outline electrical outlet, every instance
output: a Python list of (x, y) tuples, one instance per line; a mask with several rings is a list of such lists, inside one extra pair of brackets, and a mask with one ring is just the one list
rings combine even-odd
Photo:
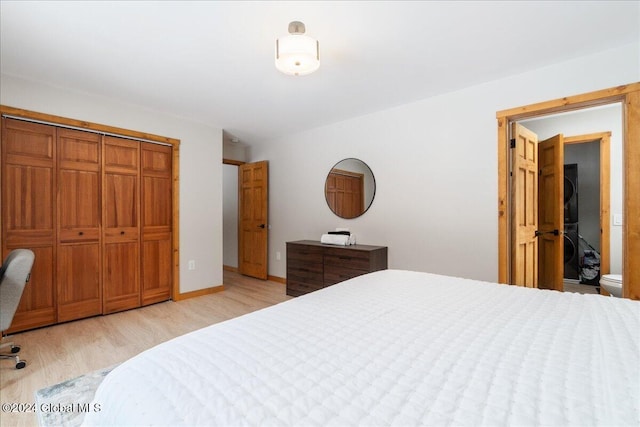
[(188, 263), (188, 270), (194, 270), (196, 269), (195, 260), (189, 260)]

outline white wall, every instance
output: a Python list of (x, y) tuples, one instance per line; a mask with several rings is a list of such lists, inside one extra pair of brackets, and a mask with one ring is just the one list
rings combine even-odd
[[(615, 104), (604, 108), (595, 108), (567, 114), (556, 115), (530, 121), (524, 121), (524, 126), (537, 133), (540, 141), (560, 133), (566, 136), (575, 136), (593, 133), (611, 131), (610, 146), (610, 209), (611, 215), (623, 213), (623, 190), (622, 186), (623, 176), (623, 113), (621, 104)], [(610, 272), (620, 274), (622, 270), (622, 226), (613, 226), (613, 218), (612, 216), (610, 231)], [(581, 175), (579, 170), (578, 175), (579, 184)]]
[[(176, 117), (117, 102), (112, 100), (50, 86), (6, 75), (0, 75), (0, 104), (70, 118), (181, 139), (180, 152), (180, 288), (181, 293), (222, 285), (222, 130)], [(188, 260), (196, 260), (196, 270), (190, 271), (186, 268)]]
[(223, 158), (225, 159), (241, 161), (246, 161), (246, 145), (239, 143), (234, 143), (226, 141), (223, 141)]
[[(636, 43), (503, 79), (297, 134), (255, 144), (249, 151), (250, 161), (266, 160), (270, 162), (270, 212), (269, 275), (286, 277), (285, 242), (302, 239), (319, 239), (321, 234), (338, 226), (347, 226), (357, 234), (358, 243), (389, 246), (389, 267), (432, 272), (492, 281), (497, 281), (497, 111), (634, 82), (640, 81), (640, 45)], [(372, 207), (362, 217), (344, 221), (332, 214), (326, 204), (323, 192), (326, 173), (338, 160), (348, 157), (358, 157), (370, 166), (376, 178), (377, 190)], [(276, 252), (282, 253), (282, 260), (276, 261)]]

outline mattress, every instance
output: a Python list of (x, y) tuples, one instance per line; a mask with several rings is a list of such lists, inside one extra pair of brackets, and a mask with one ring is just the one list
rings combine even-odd
[(143, 352), (113, 370), (98, 388), (94, 401), (102, 410), (85, 415), (85, 425), (357, 426), (528, 425), (640, 425), (640, 302), (625, 299), (524, 288), (410, 271), (385, 270), (358, 277), (313, 293), (184, 335)]

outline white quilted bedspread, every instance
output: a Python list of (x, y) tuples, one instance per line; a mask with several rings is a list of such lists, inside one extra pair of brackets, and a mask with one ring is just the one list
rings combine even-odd
[(409, 271), (387, 270), (352, 279), (332, 287), (176, 338), (138, 355), (108, 374), (93, 400), (101, 405), (102, 412), (85, 414), (86, 425), (355, 426), (440, 426), (445, 425), (530, 426), (603, 426), (640, 425), (640, 302), (621, 299), (521, 288)]

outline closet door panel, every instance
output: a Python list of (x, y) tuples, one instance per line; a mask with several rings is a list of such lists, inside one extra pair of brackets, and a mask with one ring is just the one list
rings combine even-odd
[(57, 275), (58, 291), (58, 322), (67, 321), (95, 315), (102, 313), (101, 286), (100, 210), (101, 204), (100, 188), (101, 174), (101, 135), (75, 130), (59, 129), (58, 134), (58, 247)]
[(3, 118), (2, 140), (3, 148), (3, 155), (7, 163), (50, 167), (54, 164), (55, 142), (55, 134), (56, 128), (53, 126), (21, 121), (13, 119)]
[(142, 246), (142, 256), (143, 260), (142, 269), (142, 305), (146, 305), (167, 300), (171, 297), (172, 271), (172, 250), (171, 233), (158, 233), (150, 235), (145, 235), (144, 242)]
[(36, 255), (30, 279), (25, 288), (18, 308), (14, 317), (10, 331), (14, 332), (56, 323), (55, 262), (56, 256), (55, 233), (56, 216), (55, 201), (56, 178), (55, 174), (56, 162), (55, 154), (56, 140), (56, 128), (51, 126), (3, 118), (1, 136), (2, 162), (1, 166), (2, 180), (2, 252), (4, 259), (12, 249), (23, 248), (31, 249)]
[(104, 149), (104, 168), (109, 171), (114, 173), (138, 175), (139, 161), (139, 142), (120, 138), (110, 137), (106, 137)]
[(147, 143), (141, 143), (142, 173), (146, 176), (151, 176), (166, 177), (171, 175), (172, 163), (172, 150), (170, 146)]
[(134, 175), (121, 175), (113, 173), (107, 173), (104, 180), (105, 196), (104, 215), (105, 219), (104, 224), (104, 228), (109, 229), (127, 227), (138, 228), (138, 177)]
[(139, 259), (138, 242), (126, 242), (122, 243), (111, 243), (105, 244), (103, 248), (104, 260), (104, 273), (103, 277), (104, 289), (104, 308), (103, 310), (105, 314), (137, 307), (140, 307), (139, 264)]
[(5, 184), (4, 195), (5, 215), (4, 222), (8, 235), (31, 231), (44, 231), (48, 233), (50, 238), (53, 238), (54, 224), (54, 199), (53, 188), (54, 178), (53, 167), (36, 167), (28, 165), (7, 164), (4, 168), (5, 172), (4, 180)]
[(95, 228), (77, 227), (73, 227), (59, 232), (59, 241), (62, 243), (84, 242), (91, 241), (99, 241), (100, 237), (100, 231)]
[(102, 138), (100, 135), (87, 132), (65, 129), (58, 130), (58, 162), (60, 168), (79, 170), (97, 171), (100, 167), (100, 142)]
[(24, 248), (33, 250), (35, 257), (29, 280), (24, 289), (20, 303), (15, 313), (9, 333), (54, 324), (56, 320), (56, 301), (54, 277), (54, 245), (38, 246), (33, 246), (26, 244), (20, 244), (14, 247), (10, 246), (4, 251), (3, 260), (12, 249)]
[(99, 230), (100, 222), (99, 171), (91, 172), (72, 170), (61, 170), (59, 174), (60, 187), (59, 196), (59, 231), (66, 234), (61, 239), (65, 240), (71, 238), (75, 240), (84, 240), (88, 238), (87, 233)]
[(142, 219), (143, 223), (143, 228), (156, 227), (163, 227), (168, 230), (171, 226), (172, 209), (171, 188), (171, 180), (168, 178), (148, 177), (143, 177), (143, 201), (142, 205), (143, 211)]
[(110, 229), (104, 231), (104, 236), (105, 242), (111, 243), (118, 242), (129, 242), (133, 241), (135, 242), (139, 241), (139, 231), (137, 227), (119, 227)]
[(139, 176), (140, 142), (112, 137), (105, 137), (103, 147), (103, 207), (102, 211), (103, 237), (103, 313), (109, 313), (139, 307), (141, 303), (140, 280), (140, 180)]
[(58, 322), (78, 319), (101, 314), (102, 310), (100, 273), (100, 247), (99, 242), (78, 244), (60, 245), (58, 249), (58, 269), (57, 273), (58, 283)]
[(171, 291), (173, 279), (172, 222), (172, 152), (170, 147), (155, 144), (141, 143), (142, 202), (141, 204), (142, 240), (142, 305), (168, 300), (171, 296)]

